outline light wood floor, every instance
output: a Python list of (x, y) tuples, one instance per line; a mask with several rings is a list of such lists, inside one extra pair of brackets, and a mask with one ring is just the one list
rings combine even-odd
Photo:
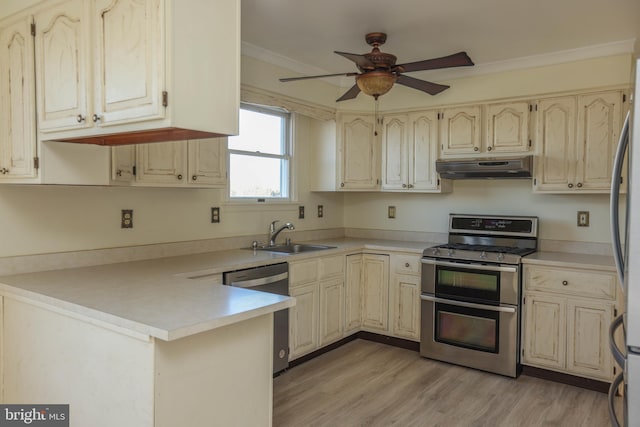
[(510, 426), (583, 426), (588, 427), (609, 426), (606, 394), (521, 375), (517, 380), (422, 358), (417, 352), (359, 339), (291, 369), (274, 379), (274, 427), (331, 426), (421, 426)]

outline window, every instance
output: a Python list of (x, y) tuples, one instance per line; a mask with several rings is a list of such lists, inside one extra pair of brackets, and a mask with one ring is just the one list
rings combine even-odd
[(228, 138), (229, 150), (229, 198), (234, 199), (284, 199), (288, 200), (290, 196), (289, 174), (290, 166), (290, 114), (279, 109), (242, 104), (239, 117), (239, 135)]

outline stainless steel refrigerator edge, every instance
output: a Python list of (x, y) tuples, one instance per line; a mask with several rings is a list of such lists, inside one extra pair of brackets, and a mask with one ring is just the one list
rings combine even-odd
[[(633, 104), (622, 132), (612, 180), (611, 205), (612, 239), (619, 278), (626, 296), (626, 314), (619, 316), (613, 323), (610, 329), (610, 344), (617, 363), (623, 368), (623, 372), (614, 379), (609, 393), (611, 422), (615, 426), (640, 426), (640, 59), (635, 60), (635, 70)], [(626, 213), (623, 217), (625, 224), (625, 239), (620, 242), (619, 211), (619, 185), (625, 151), (623, 146), (628, 142), (628, 181), (626, 201)], [(616, 415), (614, 401), (617, 387), (623, 382), (625, 385), (623, 414)], [(616, 330), (619, 326), (624, 326), (626, 348), (618, 349), (613, 339)], [(625, 249), (623, 254), (622, 248), (623, 244)]]

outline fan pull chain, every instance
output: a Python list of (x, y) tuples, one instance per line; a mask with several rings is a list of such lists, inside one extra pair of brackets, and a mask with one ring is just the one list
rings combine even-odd
[(378, 135), (377, 128), (378, 130), (378, 125), (379, 105), (379, 101), (377, 95), (375, 98), (374, 121), (374, 136), (376, 136)]

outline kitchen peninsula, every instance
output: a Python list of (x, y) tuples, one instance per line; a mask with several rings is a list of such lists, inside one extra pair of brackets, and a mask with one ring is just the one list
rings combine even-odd
[[(205, 254), (6, 276), (0, 280), (0, 295), (2, 299), (2, 342), (1, 353), (3, 381), (2, 396), (5, 403), (70, 404), (71, 426), (141, 426), (213, 425), (237, 426), (270, 425), (272, 409), (272, 312), (294, 306), (293, 298), (221, 285), (221, 268), (231, 266), (225, 253)], [(232, 268), (242, 268), (282, 261), (277, 255), (238, 250)]]

